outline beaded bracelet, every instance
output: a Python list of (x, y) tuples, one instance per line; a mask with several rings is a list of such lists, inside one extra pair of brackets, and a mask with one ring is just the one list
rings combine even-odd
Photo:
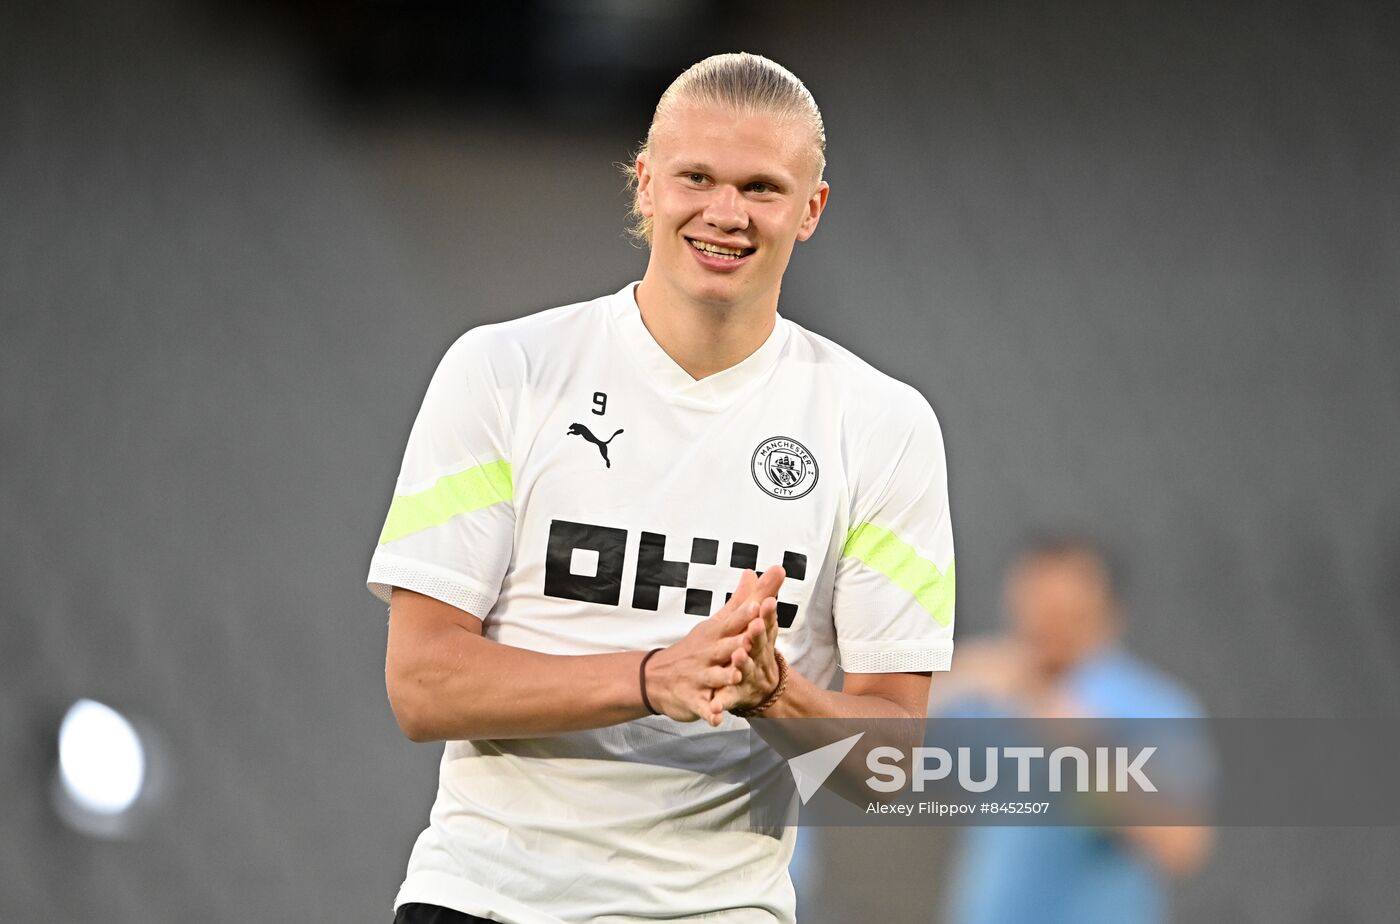
[(784, 692), (788, 683), (790, 673), (788, 664), (782, 653), (775, 648), (774, 655), (779, 672), (779, 680), (773, 689), (763, 700), (751, 707), (730, 710), (733, 715), (742, 718), (748, 718), (759, 717), (771, 707)]

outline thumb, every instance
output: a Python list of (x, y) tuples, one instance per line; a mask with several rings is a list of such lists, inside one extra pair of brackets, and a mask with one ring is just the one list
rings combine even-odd
[(759, 584), (759, 579), (753, 570), (746, 569), (742, 574), (735, 590), (723, 607), (712, 617), (720, 620), (719, 631), (722, 636), (734, 635), (742, 631), (754, 614), (748, 612), (747, 605), (752, 599), (754, 593)]

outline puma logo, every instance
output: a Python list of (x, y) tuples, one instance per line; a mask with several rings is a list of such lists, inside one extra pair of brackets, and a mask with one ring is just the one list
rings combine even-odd
[(599, 440), (585, 425), (578, 423), (572, 423), (569, 428), (566, 435), (578, 435), (597, 446), (607, 467), (611, 467), (608, 451), (608, 445), (616, 436), (624, 431), (620, 429), (616, 430), (607, 440)]

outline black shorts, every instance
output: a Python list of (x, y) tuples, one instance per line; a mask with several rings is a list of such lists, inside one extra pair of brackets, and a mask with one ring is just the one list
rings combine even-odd
[(419, 903), (408, 903), (398, 907), (393, 924), (496, 924), (487, 919), (434, 905)]

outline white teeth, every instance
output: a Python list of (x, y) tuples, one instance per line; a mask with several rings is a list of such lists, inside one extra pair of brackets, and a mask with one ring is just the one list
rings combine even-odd
[(743, 251), (730, 248), (726, 248), (693, 239), (688, 239), (690, 244), (698, 250), (716, 256), (723, 258), (734, 259), (743, 256)]

